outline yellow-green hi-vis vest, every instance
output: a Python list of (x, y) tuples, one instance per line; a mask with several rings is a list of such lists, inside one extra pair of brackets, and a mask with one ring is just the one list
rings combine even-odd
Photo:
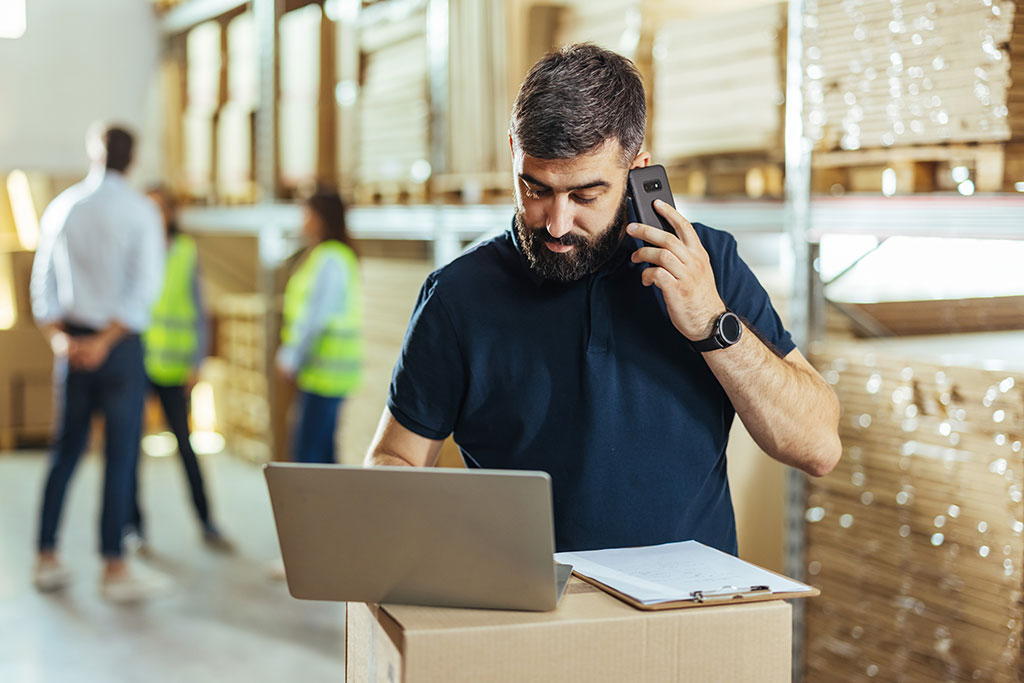
[(192, 288), (197, 259), (195, 241), (187, 236), (177, 234), (170, 245), (166, 262), (163, 289), (152, 311), (150, 327), (141, 335), (145, 350), (145, 365), (149, 378), (156, 384), (163, 386), (179, 386), (185, 384), (193, 368), (198, 342), (196, 326), (199, 313), (196, 309)]
[(362, 303), (358, 273), (358, 263), (354, 252), (347, 246), (335, 240), (327, 240), (317, 245), (289, 280), (285, 291), (283, 317), (282, 342), (286, 345), (293, 343), (296, 337), (296, 327), (306, 314), (316, 277), (328, 257), (334, 256), (342, 262), (347, 271), (347, 285), (344, 291), (329, 295), (345, 297), (343, 312), (331, 314), (325, 326), (313, 341), (298, 370), (297, 385), (301, 391), (327, 397), (343, 396), (353, 391), (360, 381), (363, 351), (361, 332), (362, 320)]

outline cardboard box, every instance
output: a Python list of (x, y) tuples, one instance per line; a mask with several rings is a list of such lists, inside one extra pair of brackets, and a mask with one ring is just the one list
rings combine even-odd
[(347, 611), (346, 650), (346, 683), (427, 683), (555, 681), (622, 682), (708, 681), (769, 683), (791, 681), (791, 607), (784, 600), (664, 611), (640, 611), (573, 577), (558, 608), (551, 612), (524, 612), (349, 603)]
[(11, 329), (0, 331), (0, 355), (5, 361), (0, 367), (0, 448), (11, 448), (24, 437), (38, 438), (51, 432), (54, 415), (52, 384), (53, 355), (48, 344), (40, 331), (32, 325), (18, 325)]

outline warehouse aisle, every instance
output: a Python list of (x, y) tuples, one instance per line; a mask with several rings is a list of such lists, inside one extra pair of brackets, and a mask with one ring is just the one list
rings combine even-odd
[(143, 497), (153, 558), (150, 565), (172, 576), (177, 583), (173, 594), (146, 604), (126, 607), (108, 604), (98, 596), (100, 562), (95, 552), (102, 460), (94, 455), (84, 459), (70, 488), (64, 516), (62, 551), (66, 562), (75, 572), (74, 584), (63, 594), (40, 595), (30, 584), (37, 510), (45, 464), (44, 453), (0, 453), (0, 634), (0, 681), (24, 682), (219, 681), (282, 681), (300, 674), (304, 681), (343, 681), (343, 605), (301, 602), (290, 597), (284, 584), (267, 580), (267, 561), (276, 554), (276, 541), (266, 489), (260, 469), (223, 454), (202, 459), (216, 515), (237, 549), (233, 555), (220, 554), (202, 546), (187, 495), (184, 475), (176, 456), (143, 459)]

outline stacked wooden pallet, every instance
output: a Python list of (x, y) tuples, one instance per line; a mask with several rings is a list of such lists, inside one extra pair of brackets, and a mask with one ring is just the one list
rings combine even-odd
[(1024, 534), (1024, 367), (1000, 369), (1024, 341), (1020, 332), (995, 335), (966, 335), (898, 342), (834, 344), (814, 353), (814, 362), (837, 392), (842, 406), (840, 433), (844, 447), (843, 459), (831, 475), (811, 482), (807, 504), (807, 579), (823, 593), (807, 605), (807, 681), (887, 681), (958, 680), (1016, 681), (1024, 666), (1020, 648), (1024, 616), (1022, 602)]
[[(897, 4), (841, 0), (823, 0), (809, 4), (805, 25), (805, 105), (807, 131), (823, 154), (817, 155), (816, 164), (823, 168), (876, 165), (871, 149), (910, 149), (907, 153), (892, 152), (892, 160), (906, 164), (930, 164), (923, 173), (906, 175), (899, 192), (933, 189), (935, 174), (945, 178), (951, 166), (966, 165), (978, 190), (991, 191), (1003, 189), (1015, 179), (1004, 177), (1009, 169), (1003, 153), (1015, 151), (1002, 144), (1024, 136), (1024, 77), (1024, 43), (1020, 34), (1024, 27), (1016, 0), (966, 0), (948, 3), (908, 0)], [(970, 147), (945, 148), (949, 143), (1001, 143), (996, 147), (981, 146), (975, 159)], [(832, 185), (844, 185), (844, 179), (830, 176)], [(857, 183), (846, 178), (845, 183), (858, 190)], [(992, 154), (999, 159), (993, 168)]]
[(319, 5), (309, 5), (284, 14), (279, 22), (280, 42), (280, 78), (278, 151), (280, 180), (283, 187), (288, 189), (312, 185), (317, 179), (319, 147), (319, 104), (321, 81), (321, 37), (323, 14)]
[(275, 437), (272, 411), (270, 354), (276, 345), (276, 334), (271, 340), (267, 337), (274, 332), (268, 324), (268, 315), (274, 315), (268, 308), (265, 298), (256, 293), (221, 296), (216, 304), (218, 354), (225, 362), (224, 395), (220, 403), (224, 412), (218, 418), (229, 448), (232, 452), (255, 462), (266, 462), (275, 458)]
[(419, 199), (425, 196), (425, 182), (430, 174), (430, 94), (426, 7), (422, 6), (395, 16), (380, 11), (373, 21), (361, 27), (359, 42), (362, 55), (362, 81), (359, 98), (359, 156), (357, 201), (396, 201), (400, 199)]
[(425, 256), (417, 258), (388, 258), (377, 255), (362, 258), (360, 267), (364, 300), (364, 328), (365, 350), (363, 381), (359, 390), (346, 400), (342, 413), (339, 458), (353, 464), (361, 462), (371, 441), (386, 401), (391, 376), (420, 287), (433, 267)]
[(743, 10), (676, 19), (659, 24), (654, 42), (654, 94), (650, 122), (651, 149), (656, 160), (669, 168), (671, 185), (676, 192), (697, 196), (746, 195), (752, 197), (781, 196), (783, 180), (783, 111), (785, 81), (786, 13), (785, 4), (771, 3)]
[[(1003, 296), (956, 299), (944, 299), (909, 301), (888, 301), (872, 303), (854, 303), (832, 302), (835, 307), (844, 312), (852, 312), (850, 318), (854, 321), (853, 332), (860, 337), (918, 335), (1024, 329), (1024, 296)], [(866, 325), (856, 326), (856, 320), (862, 320), (864, 315), (872, 321)]]
[(511, 165), (507, 135), (511, 100), (506, 25), (507, 10), (502, 0), (450, 0), (449, 5), (449, 58), (446, 165), (431, 181), (432, 194), (456, 191), (464, 201), (479, 201), (488, 191), (509, 193), (511, 184)]
[(182, 122), (184, 175), (183, 182), (185, 195), (204, 202), (212, 199), (214, 190), (214, 145), (215, 117), (221, 101), (221, 25), (216, 21), (209, 21), (198, 25), (189, 32), (186, 39), (186, 99)]
[(555, 37), (555, 45), (559, 46), (580, 42), (591, 42), (635, 60), (639, 55), (643, 30), (643, 9), (647, 3), (643, 0), (568, 0), (561, 3), (568, 11), (559, 14), (559, 25)]
[(216, 187), (218, 200), (228, 203), (241, 203), (254, 201), (256, 193), (253, 174), (253, 127), (255, 112), (259, 102), (255, 24), (253, 12), (247, 11), (231, 19), (226, 25), (228, 58), (227, 69), (227, 101), (219, 112), (217, 120), (217, 156)]

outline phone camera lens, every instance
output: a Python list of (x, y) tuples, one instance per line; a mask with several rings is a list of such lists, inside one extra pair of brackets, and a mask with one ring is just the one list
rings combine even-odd
[(660, 180), (652, 180), (644, 183), (643, 187), (646, 192), (654, 192), (660, 190), (662, 187)]

